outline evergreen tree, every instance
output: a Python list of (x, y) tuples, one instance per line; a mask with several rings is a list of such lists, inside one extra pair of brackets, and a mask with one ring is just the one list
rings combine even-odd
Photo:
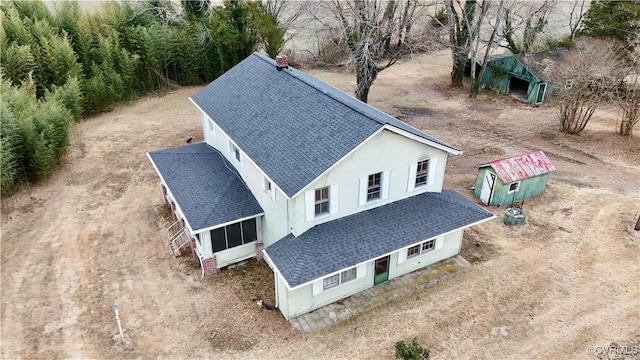
[(618, 39), (628, 46), (632, 46), (634, 38), (640, 31), (640, 2), (634, 1), (603, 0), (601, 1), (593, 1), (583, 20), (581, 29), (578, 34), (593, 37), (601, 37)]

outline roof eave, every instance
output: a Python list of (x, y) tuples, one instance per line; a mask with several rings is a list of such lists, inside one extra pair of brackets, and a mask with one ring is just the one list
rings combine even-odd
[[(292, 287), (287, 280), (282, 272), (278, 268), (277, 264), (269, 257), (269, 259), (273, 265), (278, 271), (282, 276), (281, 276), (284, 281), (286, 286), (289, 291), (292, 291), (308, 285), (316, 281), (325, 277), (340, 273), (346, 268), (350, 268), (364, 264), (369, 262), (380, 257), (390, 255), (404, 248), (414, 246), (413, 244), (408, 246), (404, 246), (382, 255), (376, 256), (370, 259), (364, 261), (333, 272), (322, 275), (310, 280)], [(493, 213), (491, 216), (486, 218), (464, 226), (445, 232), (434, 237), (445, 236), (449, 234), (460, 230), (464, 230), (468, 228), (472, 227), (496, 218), (496, 217)], [(267, 254), (268, 249), (265, 249), (264, 253)], [(417, 243), (423, 242), (422, 240)]]
[[(167, 190), (175, 201), (176, 205), (180, 210), (184, 215), (184, 213), (181, 208), (179, 204), (177, 199), (176, 199), (164, 178), (153, 160), (153, 159), (150, 154), (150, 152), (146, 153), (156, 172), (160, 178), (162, 183), (165, 185)], [(190, 231), (193, 232), (193, 229), (186, 216), (184, 218), (185, 224)]]
[(384, 124), (383, 128), (409, 138), (411, 139), (436, 148), (454, 155), (459, 155), (463, 154), (463, 151), (457, 149), (451, 146), (445, 145), (446, 144), (441, 144), (417, 135), (404, 130), (390, 124)]
[(247, 158), (261, 173), (264, 176), (273, 184), (275, 188), (279, 189), (282, 194), (284, 195), (286, 199), (290, 200), (292, 198), (280, 187), (278, 185), (270, 176), (266, 174), (266, 172), (251, 159), (246, 152), (244, 152), (232, 138), (221, 128), (219, 124), (216, 123), (214, 119), (195, 102), (191, 96), (189, 99), (193, 104), (195, 106), (202, 112), (200, 113), (206, 114), (214, 123), (223, 134), (234, 143), (243, 154), (245, 158)]

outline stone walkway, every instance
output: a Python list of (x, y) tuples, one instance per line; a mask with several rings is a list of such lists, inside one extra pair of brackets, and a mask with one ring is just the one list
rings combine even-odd
[(345, 320), (355, 315), (362, 313), (400, 297), (407, 295), (460, 271), (470, 266), (469, 262), (459, 255), (444, 260), (408, 274), (393, 279), (387, 282), (363, 291), (334, 303), (289, 320), (290, 324), (296, 329), (307, 332), (313, 332)]

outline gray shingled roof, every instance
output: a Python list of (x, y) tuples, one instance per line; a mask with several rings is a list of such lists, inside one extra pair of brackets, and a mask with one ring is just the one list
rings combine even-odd
[(264, 212), (249, 190), (234, 169), (219, 152), (205, 143), (198, 143), (174, 148), (150, 152), (148, 153), (159, 174), (171, 192), (189, 224), (194, 231), (240, 219), (258, 215)]
[(325, 83), (291, 67), (277, 71), (274, 60), (255, 52), (191, 97), (192, 101), (220, 126), (220, 128), (291, 198), (353, 149), (386, 124), (394, 126), (442, 146), (454, 153), (458, 151), (447, 144), (420, 131), (378, 110)]
[(264, 250), (287, 281), (290, 287), (294, 287), (348, 267), (376, 258), (416, 243), (493, 217), (492, 213), (482, 208), (454, 191), (446, 190), (441, 193), (429, 192), (316, 226), (298, 237), (290, 234)]

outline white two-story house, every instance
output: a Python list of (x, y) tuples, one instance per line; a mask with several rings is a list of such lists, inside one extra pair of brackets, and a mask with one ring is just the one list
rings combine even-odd
[(287, 320), (407, 273), (456, 255), (460, 252), (464, 229), (493, 218), (492, 214), (455, 192), (442, 189), (447, 156), (462, 154), (459, 150), (368, 105), (321, 81), (288, 66), (285, 57), (275, 61), (258, 53), (254, 53), (190, 98), (201, 113), (205, 142), (148, 153), (160, 178), (164, 199), (170, 204), (176, 218), (183, 222), (185, 233), (193, 240), (195, 253), (201, 262), (203, 275), (215, 274), (221, 268), (251, 257), (263, 258), (274, 272), (276, 304)]

